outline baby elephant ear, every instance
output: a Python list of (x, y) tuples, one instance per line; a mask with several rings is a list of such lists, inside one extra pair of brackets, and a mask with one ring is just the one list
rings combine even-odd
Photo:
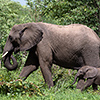
[(88, 69), (85, 74), (84, 77), (85, 79), (89, 78), (93, 78), (97, 75), (98, 71), (98, 69), (93, 67), (92, 67), (88, 68)]

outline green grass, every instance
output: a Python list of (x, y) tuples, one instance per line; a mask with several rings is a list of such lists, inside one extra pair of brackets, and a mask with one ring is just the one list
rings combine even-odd
[[(76, 74), (76, 70), (74, 73), (74, 75), (68, 75), (68, 70), (66, 69), (67, 70), (60, 68), (57, 67), (52, 69), (53, 75), (53, 80), (56, 81), (56, 85), (50, 89), (47, 86), (44, 82), (40, 69), (34, 72), (29, 76), (25, 82), (20, 81), (16, 82), (12, 82), (12, 80), (16, 80), (20, 72), (19, 70), (14, 71), (10, 72), (7, 72), (7, 70), (1, 69), (0, 70), (0, 82), (6, 82), (7, 84), (5, 85), (0, 85), (1, 92), (0, 93), (0, 100), (100, 100), (100, 86), (98, 91), (94, 92), (93, 91), (92, 87), (90, 87), (84, 91), (82, 93), (80, 90), (76, 89), (76, 83), (74, 86), (70, 87), (71, 83), (73, 83), (75, 74)], [(8, 90), (6, 89), (10, 90), (5, 93), (4, 90)], [(8, 82), (11, 85), (11, 86), (8, 85)]]

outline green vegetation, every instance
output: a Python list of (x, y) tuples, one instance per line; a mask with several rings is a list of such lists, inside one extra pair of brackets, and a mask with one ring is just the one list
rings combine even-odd
[[(79, 99), (86, 100), (99, 100), (100, 98), (100, 86), (98, 91), (94, 92), (93, 91), (92, 87), (90, 87), (86, 90), (82, 92), (79, 91), (81, 90), (76, 89), (76, 83), (74, 86), (70, 86), (71, 84), (74, 80), (74, 76), (76, 73), (76, 71), (74, 71), (74, 75), (69, 75), (67, 69), (60, 68), (57, 66), (56, 65), (56, 69), (53, 66), (53, 80), (56, 81), (56, 85), (50, 89), (49, 90), (46, 84), (45, 84), (43, 79), (42, 76), (40, 69), (39, 69), (29, 76), (27, 80), (23, 82), (22, 80), (15, 78), (18, 77), (19, 71), (7, 72), (7, 70), (1, 69), (0, 70), (0, 100), (2, 97), (2, 100), (8, 99), (9, 100), (19, 100), (17, 99), (25, 100), (29, 99), (34, 100), (66, 100), (81, 100)], [(56, 70), (57, 70), (57, 72), (55, 71)], [(72, 71), (71, 72), (72, 74)]]
[[(9, 0), (0, 0), (0, 61), (2, 61), (2, 54), (3, 50), (6, 40), (11, 28), (16, 24), (19, 24), (31, 22), (37, 22), (41, 21), (60, 25), (67, 25), (73, 23), (78, 23), (86, 25), (94, 30), (99, 36), (100, 34), (100, 0), (49, 0), (26, 0), (28, 6), (22, 6), (17, 2), (16, 2)], [(75, 73), (76, 75), (76, 71), (75, 70), (73, 75), (69, 75), (69, 70), (67, 69), (60, 68), (57, 66), (53, 66), (52, 70), (53, 78), (54, 82), (55, 80), (56, 85), (50, 89), (49, 90), (47, 86), (44, 82), (40, 69), (39, 69), (31, 74), (27, 79), (27, 80), (23, 82), (22, 80), (18, 79), (18, 76), (25, 62), (27, 56), (27, 52), (20, 52), (20, 56), (19, 53), (15, 56), (16, 58), (19, 63), (19, 68), (15, 71), (10, 72), (5, 69), (3, 63), (4, 62), (2, 62), (0, 70), (0, 99), (4, 100), (8, 99), (9, 100), (19, 100), (17, 99), (26, 100), (31, 100), (29, 99), (36, 100), (34, 99), (39, 100), (37, 99), (44, 100), (81, 100), (79, 99), (86, 100), (99, 100), (100, 98), (100, 88), (99, 86), (99, 91), (93, 92), (92, 87), (90, 87), (86, 90), (82, 92), (81, 91), (76, 89), (76, 83), (74, 86), (70, 86), (72, 82), (73, 84)], [(72, 69), (71, 72), (72, 74)]]

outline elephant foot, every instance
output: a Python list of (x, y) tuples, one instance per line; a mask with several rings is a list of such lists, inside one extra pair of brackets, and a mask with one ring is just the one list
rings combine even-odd
[(23, 68), (19, 76), (21, 79), (25, 80), (33, 71), (37, 69), (38, 68), (34, 65), (29, 65), (31, 66), (27, 66), (23, 67)]
[(97, 84), (93, 83), (92, 86), (94, 91), (97, 91), (98, 89)]

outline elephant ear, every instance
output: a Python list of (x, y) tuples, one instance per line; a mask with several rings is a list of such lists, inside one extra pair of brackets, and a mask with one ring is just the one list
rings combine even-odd
[(89, 78), (93, 78), (96, 77), (96, 76), (98, 72), (97, 68), (92, 67), (88, 67), (90, 68), (87, 68), (87, 70), (84, 76), (85, 79)]
[(20, 47), (21, 52), (22, 51), (27, 50), (31, 48), (37, 44), (42, 40), (42, 37), (43, 33), (40, 27), (35, 23), (30, 23), (23, 25), (24, 27), (19, 34), (21, 39), (19, 40), (21, 40)]

